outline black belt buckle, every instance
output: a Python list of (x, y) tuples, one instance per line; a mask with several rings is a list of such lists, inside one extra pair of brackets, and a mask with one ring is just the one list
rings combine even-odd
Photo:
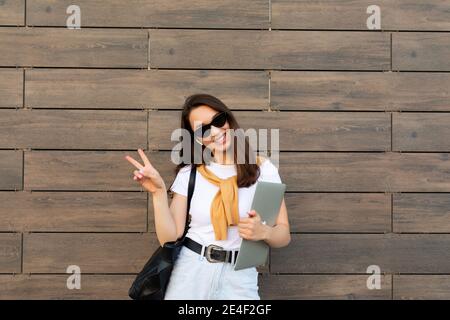
[[(206, 258), (209, 262), (214, 263), (220, 262), (224, 262), (224, 261), (215, 259), (211, 257), (211, 253), (212, 249), (217, 250), (222, 250), (223, 252), (223, 247), (221, 247), (217, 245), (212, 244), (206, 247)], [(228, 261), (229, 255), (229, 251), (226, 251), (226, 255), (225, 260), (226, 261)]]

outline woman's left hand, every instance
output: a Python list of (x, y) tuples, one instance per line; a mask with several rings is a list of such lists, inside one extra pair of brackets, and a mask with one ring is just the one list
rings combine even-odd
[(259, 240), (263, 240), (267, 239), (269, 234), (272, 227), (271, 227), (262, 222), (260, 215), (254, 210), (248, 212), (249, 217), (240, 220), (238, 227), (239, 235), (244, 239), (257, 241)]

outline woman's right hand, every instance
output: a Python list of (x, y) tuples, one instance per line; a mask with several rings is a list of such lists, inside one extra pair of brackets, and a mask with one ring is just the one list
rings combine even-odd
[(154, 168), (145, 154), (142, 149), (138, 149), (139, 154), (145, 165), (141, 165), (138, 161), (127, 155), (125, 158), (138, 169), (134, 171), (134, 180), (139, 182), (144, 188), (153, 194), (160, 192), (166, 192), (166, 187), (164, 182), (158, 171)]

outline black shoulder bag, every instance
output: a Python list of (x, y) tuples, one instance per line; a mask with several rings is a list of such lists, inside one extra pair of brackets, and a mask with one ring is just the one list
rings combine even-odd
[(188, 188), (188, 193), (186, 219), (185, 227), (183, 235), (175, 241), (166, 242), (163, 246), (158, 248), (153, 254), (145, 265), (140, 273), (136, 277), (128, 293), (131, 298), (135, 300), (163, 300), (173, 267), (174, 264), (182, 248), (183, 244), (190, 220), (189, 217), (190, 204), (195, 184), (195, 179), (197, 170), (195, 165), (192, 165)]

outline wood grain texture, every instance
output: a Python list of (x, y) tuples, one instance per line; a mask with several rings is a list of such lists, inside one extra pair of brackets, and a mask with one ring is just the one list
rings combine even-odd
[[(129, 0), (125, 2), (120, 0), (109, 0), (107, 7), (102, 0), (80, 0), (76, 3), (81, 9), (81, 21), (82, 27), (146, 27), (173, 28), (255, 28), (259, 29), (268, 28), (269, 24), (269, 2), (265, 0), (245, 1), (234, 0), (225, 2), (218, 0), (189, 0), (185, 1), (145, 0)], [(27, 4), (27, 20), (30, 25), (57, 26), (65, 26), (67, 17), (66, 10), (73, 2), (66, 0), (61, 1), (41, 0), (29, 0)]]
[[(138, 191), (142, 190), (141, 184), (133, 180), (133, 171), (137, 169), (125, 159), (125, 155), (129, 155), (141, 163), (143, 163), (139, 155), (136, 151), (129, 152), (121, 151), (33, 151), (25, 153), (25, 189), (30, 190), (53, 191), (51, 190), (84, 191)], [(174, 175), (174, 169), (176, 165), (170, 161), (170, 153), (146, 153), (150, 160), (159, 171), (163, 178), (168, 182)]]
[(398, 0), (394, 1), (386, 0), (382, 0), (375, 2), (366, 0), (360, 1), (349, 0), (331, 1), (297, 0), (272, 0), (272, 29), (340, 29), (367, 30), (366, 19), (373, 14), (368, 14), (366, 10), (371, 5), (377, 5), (380, 9), (382, 30), (435, 30), (446, 31), (450, 30), (450, 5), (447, 1), (437, 0), (429, 0), (425, 3), (417, 0)]
[(389, 34), (384, 33), (300, 31), (296, 32), (284, 31), (271, 31), (185, 30), (151, 29), (150, 34), (150, 66), (157, 68), (201, 68), (224, 69), (297, 69), (348, 70), (388, 70), (390, 66), (390, 43)]
[(450, 4), (448, 1), (434, 0), (428, 0), (425, 2), (413, 0), (399, 0), (395, 1), (383, 0), (380, 3), (382, 19), (382, 28), (385, 29), (401, 30), (440, 31), (450, 31)]
[(82, 273), (136, 273), (140, 271), (146, 262), (159, 245), (155, 234), (107, 233), (30, 233), (24, 235), (24, 263), (23, 267), (25, 273), (65, 273), (68, 265), (76, 265), (80, 267)]
[(450, 59), (448, 58), (450, 55), (450, 33), (418, 33), (392, 33), (392, 66), (393, 70), (429, 71), (450, 71)]
[(450, 95), (450, 73), (433, 73), (411, 72), (406, 73), (390, 72), (331, 72), (309, 71), (271, 71), (271, 108), (283, 110), (325, 110), (349, 111), (356, 110), (371, 111), (397, 110), (414, 111), (446, 111), (450, 110), (448, 102)]
[(403, 193), (393, 195), (393, 226), (394, 232), (407, 232), (411, 233), (415, 232), (442, 233), (450, 233), (450, 226), (448, 222), (450, 217), (450, 193), (440, 193), (436, 194), (428, 193)]
[(289, 214), (290, 232), (319, 232), (323, 233), (330, 232), (363, 232), (372, 233), (380, 232), (382, 233), (391, 231), (391, 207), (390, 195), (382, 194), (350, 193), (286, 193), (285, 197), (287, 208)]
[(391, 289), (392, 285), (391, 276), (387, 275), (381, 275), (381, 290), (371, 290), (367, 288), (367, 279), (369, 275), (268, 275), (260, 278), (260, 294), (262, 299), (269, 300), (364, 300), (391, 299)]
[(404, 151), (424, 151), (445, 152), (450, 150), (450, 142), (448, 138), (450, 135), (450, 113), (393, 113), (393, 131), (392, 135), (393, 145), (393, 150)]
[(22, 240), (22, 235), (19, 233), (0, 233), (0, 273), (21, 273), (21, 262)]
[(361, 274), (366, 273), (368, 266), (373, 265), (378, 265), (381, 269), (381, 273), (388, 272), (387, 268), (391, 253), (389, 244), (384, 235), (373, 235), (323, 234), (324, 235), (310, 234), (292, 234), (289, 246), (279, 249), (271, 249), (271, 273), (357, 273)]
[(4, 150), (0, 150), (0, 190), (21, 190), (23, 187), (22, 179), (23, 180), (23, 151)]
[(15, 69), (0, 69), (0, 108), (21, 108), (23, 105), (23, 71)]
[[(234, 113), (236, 119), (248, 135), (250, 141), (254, 141), (253, 149), (257, 150), (278, 149), (283, 151), (314, 150), (320, 151), (325, 150), (346, 151), (350, 150), (377, 151), (390, 149), (390, 115), (382, 113), (345, 113), (285, 112), (248, 112), (240, 111)], [(149, 148), (170, 150), (179, 142), (171, 140), (172, 131), (180, 127), (181, 112), (161, 111), (150, 111), (149, 116)], [(273, 134), (279, 134), (279, 146), (271, 145), (272, 141), (277, 141)], [(264, 138), (258, 139), (258, 133), (264, 134)]]
[(324, 1), (302, 0), (298, 1), (294, 0), (272, 0), (272, 29), (356, 29), (363, 30), (367, 29), (366, 20), (369, 15), (366, 12), (366, 8), (373, 3), (367, 0), (361, 1), (343, 0), (345, 1)]
[(357, 234), (294, 234), (290, 245), (284, 248), (271, 250), (271, 273), (366, 273), (369, 266), (376, 265), (380, 267), (381, 273), (450, 273), (450, 252), (441, 249), (450, 245), (450, 234), (444, 234)]
[[(152, 196), (133, 180), (134, 166), (124, 159), (127, 154), (141, 161), (136, 149), (143, 148), (169, 188), (176, 175), (170, 152), (176, 141), (170, 141), (171, 131), (180, 125), (180, 112), (187, 97), (198, 92), (215, 95), (232, 110), (243, 129), (280, 129), (280, 152), (270, 155), (289, 191), (285, 194), (292, 240), (286, 248), (271, 248), (270, 265), (258, 268), (260, 295), (264, 299), (450, 299), (450, 145), (448, 141), (450, 116), (450, 2), (446, 0), (315, 1), (311, 0), (172, 0), (107, 0), (80, 0), (75, 3), (65, 0), (0, 0), (0, 299), (129, 299), (127, 292), (132, 281), (159, 244), (156, 238)], [(379, 265), (382, 273), (382, 290), (369, 290), (366, 285), (369, 265)], [(80, 265), (82, 290), (67, 290), (68, 265)], [(372, 4), (381, 8), (381, 30), (367, 30), (367, 9)], [(81, 6), (81, 30), (67, 30), (68, 5)]]
[(67, 288), (67, 280), (70, 274), (65, 275), (0, 275), (0, 299), (5, 300), (58, 300), (62, 299), (69, 300), (129, 300), (128, 291), (136, 275), (81, 275), (81, 288), (72, 290)]
[(303, 153), (281, 152), (279, 161), (281, 177), (287, 185), (289, 191), (356, 192), (450, 192), (450, 162), (448, 153), (397, 153), (393, 152), (381, 153), (330, 153), (326, 152), (316, 153)]
[(393, 294), (393, 298), (397, 300), (446, 300), (450, 299), (450, 275), (394, 275), (394, 282), (395, 284)]
[(0, 2), (0, 26), (6, 26), (10, 25), (13, 26), (24, 26), (25, 6), (25, 0), (4, 0)]
[(264, 72), (256, 71), (229, 71), (197, 70), (89, 70), (75, 69), (71, 70), (59, 69), (35, 69), (26, 71), (26, 77), (25, 100), (26, 106), (34, 108), (73, 108), (144, 109), (182, 109), (185, 98), (193, 93), (202, 92), (209, 93), (218, 97), (231, 109), (268, 109), (269, 87), (268, 75)]
[(138, 192), (31, 192), (0, 192), (0, 231), (19, 231), (26, 232), (30, 231), (49, 232), (145, 232), (147, 228), (147, 194)]
[(24, 66), (47, 67), (85, 67), (140, 68), (147, 67), (147, 32), (143, 30), (97, 29), (84, 29), (74, 30), (59, 28), (5, 28), (0, 30), (0, 66)]
[(143, 111), (127, 111), (49, 110), (0, 110), (0, 148), (7, 148), (60, 149), (135, 149), (145, 146), (147, 142), (147, 113)]

